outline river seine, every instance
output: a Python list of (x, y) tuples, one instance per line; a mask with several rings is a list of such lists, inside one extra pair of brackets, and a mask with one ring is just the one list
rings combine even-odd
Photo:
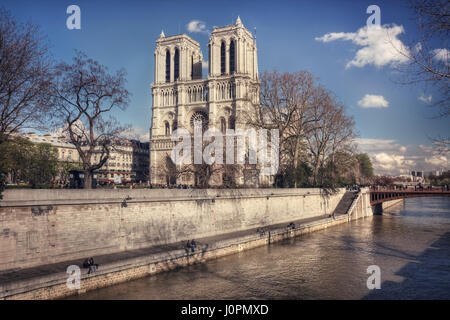
[[(87, 293), (69, 299), (450, 299), (450, 198), (417, 198), (407, 200), (402, 204), (387, 209), (382, 216), (374, 216), (306, 235), (293, 239), (214, 260), (204, 264), (191, 266)], [(366, 268), (373, 265), (380, 266), (381, 289), (368, 289), (367, 282), (369, 275)]]

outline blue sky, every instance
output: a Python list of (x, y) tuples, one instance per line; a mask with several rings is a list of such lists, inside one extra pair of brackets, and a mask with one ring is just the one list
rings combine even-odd
[[(450, 136), (449, 119), (432, 119), (433, 109), (418, 98), (436, 94), (430, 87), (426, 93), (422, 86), (404, 86), (394, 82), (397, 76), (391, 64), (378, 66), (372, 63), (359, 66), (346, 67), (355, 57), (361, 47), (351, 41), (339, 39), (326, 42), (317, 39), (333, 32), (355, 33), (366, 24), (367, 17), (366, 8), (373, 3), (381, 8), (381, 25), (392, 24), (403, 27), (402, 39), (413, 39), (416, 35), (415, 23), (412, 14), (406, 6), (406, 1), (352, 1), (348, 0), (310, 1), (194, 1), (176, 0), (150, 1), (48, 0), (2, 0), (2, 4), (20, 21), (31, 21), (41, 26), (43, 33), (47, 35), (55, 59), (69, 61), (77, 48), (113, 70), (124, 68), (128, 71), (128, 88), (132, 95), (130, 105), (126, 112), (117, 113), (120, 120), (133, 125), (137, 131), (144, 133), (148, 131), (151, 114), (151, 98), (150, 85), (153, 80), (155, 41), (163, 28), (166, 36), (185, 32), (201, 44), (204, 60), (208, 60), (207, 51), (208, 33), (188, 32), (187, 24), (195, 19), (204, 23), (207, 30), (212, 30), (213, 26), (230, 25), (240, 15), (243, 25), (253, 33), (256, 27), (260, 73), (266, 70), (293, 71), (305, 69), (317, 76), (322, 84), (335, 93), (355, 119), (362, 150), (369, 152), (379, 173), (397, 173), (406, 168), (437, 169), (449, 166), (447, 157), (430, 154), (430, 137), (439, 135)], [(81, 30), (67, 30), (66, 25), (66, 7), (76, 3), (81, 9)], [(382, 96), (388, 106), (365, 108), (361, 107), (365, 95)]]

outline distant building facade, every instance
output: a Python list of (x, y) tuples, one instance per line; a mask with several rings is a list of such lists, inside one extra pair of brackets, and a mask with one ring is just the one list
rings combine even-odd
[[(100, 184), (123, 183), (143, 183), (148, 181), (149, 165), (149, 142), (143, 142), (136, 140), (116, 139), (111, 148), (110, 156), (102, 168), (97, 170), (97, 182)], [(81, 168), (81, 160), (78, 152), (75, 146), (68, 141), (65, 137), (57, 134), (47, 134), (39, 135), (33, 132), (20, 134), (20, 136), (34, 143), (46, 143), (51, 145), (57, 149), (58, 153), (58, 161), (61, 163), (70, 163)], [(100, 157), (99, 153), (94, 152), (91, 161), (96, 164)], [(62, 177), (56, 177), (55, 180), (60, 180)]]
[(55, 134), (51, 134), (49, 133), (40, 135), (33, 132), (23, 133), (19, 135), (26, 139), (35, 144), (44, 143), (50, 144), (58, 150), (58, 161), (62, 162), (65, 161), (75, 163), (80, 163), (80, 158), (78, 152), (74, 145), (70, 143), (62, 136)]
[(411, 171), (411, 175), (413, 180), (413, 182), (424, 182), (424, 180), (425, 176), (423, 171)]
[[(144, 143), (137, 140), (122, 140), (124, 139), (116, 141), (111, 149), (110, 156), (105, 164), (98, 171), (97, 179), (99, 184), (142, 183), (148, 181), (149, 165), (149, 143)], [(100, 155), (99, 153), (94, 153), (93, 158), (94, 163), (99, 161)]]

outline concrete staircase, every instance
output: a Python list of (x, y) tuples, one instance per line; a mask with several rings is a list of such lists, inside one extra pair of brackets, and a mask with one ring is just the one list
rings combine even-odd
[(346, 191), (344, 195), (338, 204), (335, 210), (334, 209), (334, 214), (335, 216), (340, 215), (347, 214), (353, 202), (358, 196), (358, 192), (354, 191)]

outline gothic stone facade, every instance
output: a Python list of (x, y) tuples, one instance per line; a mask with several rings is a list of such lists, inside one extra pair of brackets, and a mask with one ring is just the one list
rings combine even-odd
[[(159, 184), (173, 183), (194, 184), (195, 178), (188, 174), (179, 177), (174, 181), (161, 174), (161, 167), (175, 145), (171, 140), (171, 133), (177, 128), (185, 128), (192, 133), (194, 120), (199, 119), (210, 128), (214, 127), (220, 130), (246, 128), (242, 113), (253, 103), (259, 103), (259, 86), (256, 42), (252, 35), (244, 26), (239, 17), (235, 24), (214, 29), (211, 34), (208, 46), (208, 74), (206, 78), (202, 78), (202, 66), (203, 58), (199, 43), (184, 34), (166, 37), (163, 32), (157, 40), (155, 54), (155, 81), (151, 86), (153, 98), (152, 124), (150, 138), (150, 183)], [(245, 183), (243, 171), (236, 179), (237, 184)], [(215, 182), (220, 184), (220, 176)]]

